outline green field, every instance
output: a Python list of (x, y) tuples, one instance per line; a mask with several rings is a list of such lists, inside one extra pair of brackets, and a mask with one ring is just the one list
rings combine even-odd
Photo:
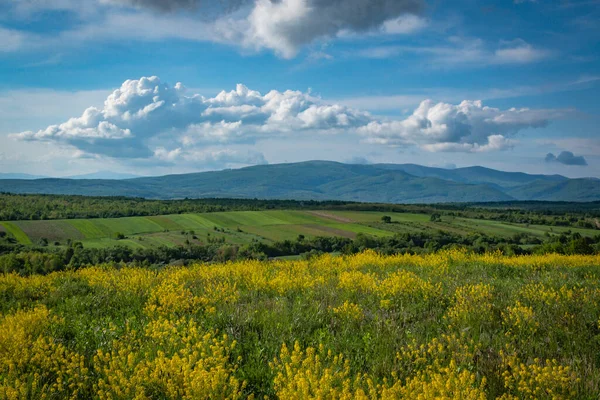
[[(381, 237), (410, 232), (415, 233), (441, 230), (463, 235), (477, 233), (506, 237), (521, 233), (543, 238), (546, 233), (578, 232), (584, 236), (592, 236), (598, 232), (590, 229), (518, 224), (497, 221), (444, 216), (440, 222), (431, 222), (429, 214), (346, 211), (313, 211), (276, 210), (272, 211), (237, 211), (196, 214), (182, 214), (142, 217), (23, 221), (0, 222), (0, 228), (10, 234), (21, 244), (33, 244), (44, 238), (52, 244), (64, 245), (68, 239), (82, 242), (85, 247), (105, 247), (119, 244), (137, 248), (184, 245), (187, 241), (199, 244), (221, 239), (230, 244), (245, 244), (257, 240), (269, 242), (289, 239), (294, 241), (300, 234), (306, 237), (327, 236), (337, 236), (353, 238), (360, 233)], [(381, 218), (389, 214), (392, 218), (392, 224), (382, 223)], [(115, 238), (119, 233), (127, 238), (119, 240)]]

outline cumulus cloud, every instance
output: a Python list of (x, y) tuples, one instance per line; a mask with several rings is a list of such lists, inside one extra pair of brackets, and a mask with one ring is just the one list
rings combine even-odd
[(505, 150), (514, 146), (516, 142), (512, 137), (523, 129), (544, 127), (552, 120), (563, 115), (565, 111), (555, 110), (508, 109), (502, 110), (485, 106), (479, 101), (464, 101), (457, 105), (426, 100), (408, 117), (402, 120), (386, 120), (344, 105), (329, 103), (308, 93), (288, 90), (282, 91), (272, 90), (264, 95), (239, 83), (233, 91), (223, 91), (211, 98), (189, 93), (181, 83), (171, 86), (163, 82), (157, 76), (135, 80), (128, 80), (106, 98), (102, 107), (89, 107), (79, 116), (37, 131), (29, 131), (13, 134), (13, 138), (23, 141), (39, 141), (56, 143), (73, 147), (83, 154), (117, 158), (154, 159), (165, 162), (188, 161), (197, 150), (205, 150), (207, 146), (229, 146), (233, 144), (251, 144), (269, 138), (346, 134), (350, 140), (358, 140), (361, 136), (368, 142), (391, 146), (418, 146), (431, 152), (481, 152)]
[(422, 148), (431, 152), (470, 152), (474, 153), (479, 152), (501, 151), (513, 148), (517, 141), (507, 138), (502, 135), (490, 135), (487, 139), (487, 143), (483, 144), (475, 143), (461, 143), (445, 142), (430, 144), (424, 144)]
[(229, 149), (205, 150), (187, 150), (180, 148), (170, 150), (160, 147), (154, 150), (155, 159), (170, 164), (179, 164), (183, 163), (187, 165), (206, 168), (214, 167), (215, 168), (225, 168), (252, 165), (258, 165), (269, 164), (262, 153), (253, 151), (242, 151)]
[(370, 114), (339, 105), (324, 104), (320, 99), (299, 91), (271, 91), (264, 95), (240, 84), (231, 92), (224, 91), (211, 98), (206, 98), (200, 95), (187, 95), (185, 87), (179, 83), (172, 87), (164, 83), (156, 76), (123, 82), (121, 87), (109, 95), (102, 108), (90, 107), (80, 116), (35, 132), (29, 131), (13, 134), (14, 138), (27, 141), (51, 141), (70, 145), (85, 152), (113, 157), (142, 158), (157, 156), (153, 150), (163, 141), (176, 142), (188, 147), (218, 143), (246, 143), (276, 135), (299, 134), (305, 131), (324, 133), (335, 133), (366, 124), (371, 118)]
[(430, 151), (452, 151), (475, 152), (502, 150), (512, 147), (515, 142), (509, 138), (524, 129), (545, 127), (551, 119), (559, 118), (565, 112), (554, 110), (532, 110), (527, 108), (502, 110), (495, 108), (484, 106), (481, 101), (470, 101), (466, 100), (457, 105), (440, 102), (436, 103), (430, 100), (424, 100), (419, 106), (408, 118), (398, 121), (373, 121), (357, 130), (366, 136), (368, 142), (392, 145), (404, 145), (417, 144)]
[(260, 49), (265, 48), (273, 50), (279, 55), (285, 58), (293, 58), (301, 46), (312, 42), (316, 39), (326, 37), (334, 37), (345, 32), (365, 32), (381, 26), (387, 21), (396, 20), (395, 25), (392, 21), (386, 30), (415, 29), (417, 22), (397, 20), (401, 15), (418, 13), (423, 5), (421, 0), (281, 0), (277, 1), (267, 0), (256, 0), (250, 13), (245, 19), (224, 19), (217, 26), (228, 37), (233, 38), (237, 36), (246, 47)]
[(588, 165), (586, 159), (582, 156), (575, 156), (572, 152), (568, 151), (562, 151), (557, 157), (552, 153), (548, 153), (545, 158), (545, 161), (551, 163), (560, 163), (565, 165), (586, 166)]

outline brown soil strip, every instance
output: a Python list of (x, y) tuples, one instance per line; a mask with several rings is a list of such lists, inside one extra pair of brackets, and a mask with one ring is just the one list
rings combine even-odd
[(307, 213), (320, 217), (343, 223), (352, 223), (356, 221), (351, 220), (351, 219), (340, 216), (326, 212), (322, 211), (307, 211)]
[(334, 235), (335, 236), (339, 236), (349, 238), (354, 238), (356, 237), (356, 233), (335, 228), (319, 225), (305, 225), (308, 227), (314, 228), (315, 230), (330, 233)]

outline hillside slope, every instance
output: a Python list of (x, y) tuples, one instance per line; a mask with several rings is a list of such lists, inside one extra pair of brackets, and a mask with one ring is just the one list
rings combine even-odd
[(529, 174), (518, 172), (508, 172), (496, 170), (479, 166), (451, 169), (429, 167), (413, 164), (376, 164), (377, 167), (393, 170), (399, 170), (415, 176), (438, 178), (462, 183), (477, 184), (485, 184), (490, 185), (504, 189), (514, 188), (535, 182), (542, 182), (555, 183), (567, 181), (570, 179), (560, 175), (549, 175)]
[(63, 179), (15, 180), (0, 180), (0, 191), (18, 193), (72, 194), (82, 195), (143, 197), (161, 199), (216, 197), (317, 200), (336, 200), (396, 203), (480, 202), (519, 200), (543, 200), (588, 201), (600, 199), (600, 181), (589, 179), (570, 179), (560, 176), (531, 175), (520, 173), (510, 173), (477, 167), (448, 170), (405, 164), (354, 165), (325, 161), (310, 161), (298, 163), (265, 165), (219, 171), (117, 180), (89, 179), (85, 180)]

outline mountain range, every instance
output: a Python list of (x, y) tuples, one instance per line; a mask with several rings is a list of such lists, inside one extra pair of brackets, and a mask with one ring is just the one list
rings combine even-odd
[[(62, 178), (65, 179), (102, 179), (113, 180), (128, 179), (140, 177), (139, 175), (136, 175), (124, 173), (120, 173), (109, 171), (99, 171), (87, 174), (68, 176)], [(0, 179), (22, 179), (27, 180), (51, 178), (48, 176), (44, 176), (27, 174), (23, 173), (0, 173)]]
[(477, 166), (473, 167), (450, 169), (427, 167), (414, 164), (348, 164), (326, 161), (308, 161), (297, 163), (263, 165), (218, 171), (126, 179), (73, 179), (55, 178), (33, 179), (0, 179), (0, 191), (15, 193), (69, 194), (99, 196), (124, 196), (157, 199), (201, 198), (214, 197), (312, 200), (333, 200), (396, 203), (488, 202), (522, 200), (569, 201), (600, 201), (600, 180), (593, 178), (572, 179), (559, 175), (536, 175), (514, 172), (506, 172)]

